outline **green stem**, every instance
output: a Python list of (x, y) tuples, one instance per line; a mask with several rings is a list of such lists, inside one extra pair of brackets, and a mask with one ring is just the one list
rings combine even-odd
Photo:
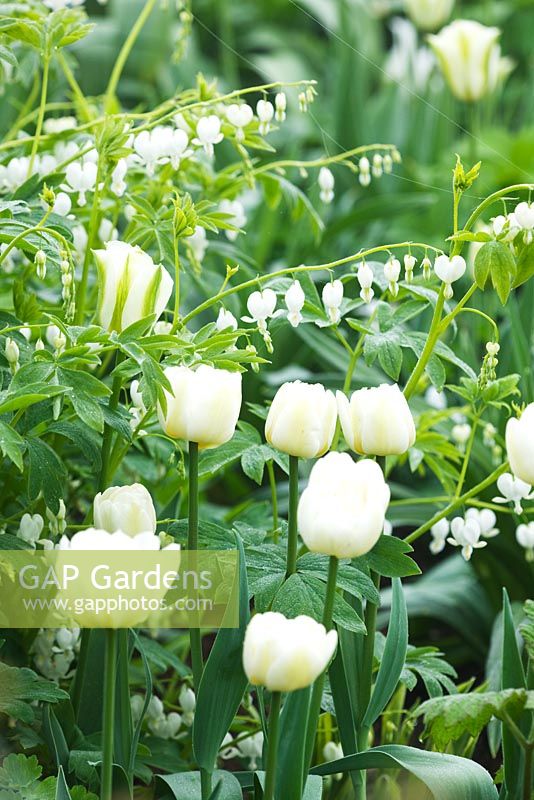
[(529, 743), (529, 746), (524, 749), (524, 771), (523, 794), (523, 800), (532, 800), (532, 788), (533, 766), (533, 743)]
[(104, 101), (104, 111), (111, 114), (116, 93), (117, 86), (130, 53), (140, 33), (152, 11), (156, 3), (156, 0), (147, 0), (137, 19), (131, 29), (123, 45), (115, 62), (106, 91)]
[(276, 544), (278, 541), (279, 528), (278, 511), (277, 486), (275, 477), (274, 464), (272, 460), (267, 461), (267, 467), (271, 496), (273, 524), (273, 539)]
[(39, 143), (43, 126), (46, 104), (46, 100), (48, 88), (48, 83), (50, 59), (50, 54), (46, 51), (43, 57), (43, 73), (41, 89), (41, 95), (35, 133), (32, 146), (28, 170), (28, 178), (32, 175), (35, 159), (38, 151)]
[(426, 342), (420, 357), (405, 387), (404, 392), (405, 397), (409, 399), (416, 389), (420, 379), (423, 374), (429, 360), (432, 355), (435, 346), (441, 332), (440, 325), (442, 312), (445, 300), (444, 295), (444, 284), (442, 284), (439, 292)]
[(101, 800), (112, 800), (113, 778), (113, 757), (114, 735), (115, 703), (116, 676), (115, 672), (117, 653), (117, 631), (109, 628), (106, 632), (106, 646), (104, 672), (103, 734), (102, 753)]
[[(189, 474), (188, 497), (188, 551), (198, 551), (199, 503), (198, 478), (199, 466), (199, 448), (197, 442), (189, 441)], [(190, 647), (194, 689), (197, 695), (203, 672), (202, 640), (200, 628), (193, 627), (189, 631)], [(200, 772), (201, 780), (201, 792), (202, 800), (207, 800), (211, 793), (211, 774), (202, 768)]]
[[(366, 605), (364, 618), (367, 634), (364, 638), (362, 656), (362, 667), (360, 677), (358, 707), (359, 711), (360, 723), (364, 719), (371, 696), (373, 669), (373, 664), (376, 632), (377, 604), (373, 603), (368, 600)], [(358, 735), (358, 745), (360, 751), (368, 749), (369, 727), (360, 727)], [(380, 575), (373, 572), (371, 577), (377, 590), (380, 591)]]
[[(12, 239), (5, 249), (0, 255), (0, 264), (4, 261), (12, 250), (17, 246), (19, 242), (23, 240), (28, 236), (34, 233), (40, 233), (47, 229), (44, 228), (45, 223), (51, 213), (52, 209), (48, 208), (40, 222), (32, 228), (27, 228)], [(51, 233), (53, 231), (46, 231)]]
[[(124, 765), (129, 764), (131, 742), (133, 733), (129, 686), (129, 657), (130, 653), (129, 642), (129, 632), (128, 628), (117, 630), (117, 666), (119, 678), (117, 687), (119, 692), (118, 702), (119, 722), (122, 735), (120, 740), (122, 745), (122, 751), (120, 755), (121, 761)], [(130, 787), (133, 787), (133, 772), (127, 771), (127, 777)]]
[(85, 122), (90, 122), (92, 118), (91, 108), (72, 71), (63, 53), (60, 49), (57, 54), (57, 58), (62, 70), (82, 113)]
[[(174, 268), (175, 266), (175, 284), (174, 289), (175, 293), (174, 304), (173, 322), (172, 327), (172, 333), (175, 333), (178, 327), (180, 314), (180, 263), (178, 243), (178, 238), (174, 230), (173, 235)], [(176, 210), (175, 212), (175, 218), (176, 216)]]
[[(102, 442), (101, 469), (99, 483), (99, 491), (103, 491), (107, 488), (110, 462), (110, 453), (112, 440), (113, 430), (110, 425), (105, 424)], [(110, 410), (114, 411), (118, 405), (122, 383), (122, 378), (118, 375), (113, 378), (112, 391), (109, 406)]]
[(466, 475), (473, 446), (476, 432), (479, 421), (479, 416), (477, 415), (473, 420), (469, 438), (467, 443), (462, 466), (455, 494), (457, 499), (461, 494)]
[(289, 499), (288, 522), (288, 536), (287, 559), (286, 578), (295, 573), (296, 569), (298, 542), (297, 515), (299, 496), (298, 461), (298, 457), (294, 456), (289, 456)]
[[(306, 736), (306, 744), (304, 766), (305, 770), (304, 775), (304, 782), (306, 782), (306, 778), (312, 759), (317, 728), (320, 715), (321, 706), (325, 677), (325, 673), (319, 676), (315, 682), (311, 696)], [(323, 613), (323, 624), (327, 630), (331, 630), (333, 626), (333, 612), (336, 590), (336, 585), (339, 562), (338, 558), (334, 556), (330, 556), (329, 560), (328, 575), (325, 596), (325, 603)]]
[(415, 541), (426, 532), (435, 524), (445, 517), (449, 515), (466, 503), (466, 501), (475, 496), (490, 486), (505, 472), (509, 469), (509, 464), (506, 462), (494, 470), (488, 477), (471, 489), (459, 497), (453, 500), (443, 509), (405, 538), (406, 542), (411, 543)]
[(274, 796), (276, 779), (276, 769), (278, 745), (279, 733), (279, 723), (281, 700), (282, 696), (280, 692), (273, 692), (271, 696), (271, 705), (269, 715), (269, 731), (266, 770), (265, 788), (263, 796), (263, 800), (274, 800)]

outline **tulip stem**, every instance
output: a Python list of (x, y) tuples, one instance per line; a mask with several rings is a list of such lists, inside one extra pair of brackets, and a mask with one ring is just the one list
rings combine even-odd
[[(193, 551), (198, 550), (199, 495), (198, 489), (199, 451), (198, 443), (189, 441), (189, 483), (188, 506), (188, 550)], [(203, 672), (202, 640), (200, 628), (193, 627), (189, 629), (191, 660), (194, 689), (197, 695)], [(211, 774), (204, 769), (200, 770), (202, 800), (207, 800), (211, 793)]]
[(289, 456), (289, 499), (288, 522), (288, 539), (286, 579), (296, 572), (297, 553), (298, 545), (297, 514), (299, 495), (298, 457), (294, 456)]
[(111, 800), (113, 787), (113, 759), (116, 677), (115, 671), (117, 656), (117, 631), (109, 628), (106, 632), (106, 645), (104, 671), (104, 692), (103, 715), (101, 786), (101, 800)]
[(273, 459), (267, 462), (267, 468), (271, 493), (272, 514), (273, 520), (273, 538), (274, 544), (278, 542), (279, 531), (278, 510), (277, 488), (275, 476)]
[(279, 692), (273, 692), (271, 696), (271, 705), (269, 715), (269, 728), (268, 745), (266, 769), (266, 776), (263, 800), (274, 800), (274, 795), (276, 776), (276, 768), (279, 733), (279, 720), (282, 694)]
[[(105, 424), (102, 442), (101, 463), (101, 469), (99, 481), (99, 491), (103, 491), (107, 488), (109, 472), (109, 462), (112, 440), (113, 430), (109, 424)], [(122, 384), (122, 380), (120, 376), (116, 375), (113, 380), (112, 389), (112, 393), (109, 405), (110, 410), (114, 411), (118, 405)]]
[[(306, 781), (307, 773), (310, 768), (318, 723), (320, 715), (322, 697), (325, 677), (325, 672), (319, 676), (315, 682), (311, 696), (306, 737), (306, 744), (304, 765), (305, 769), (304, 776), (304, 784)], [(334, 556), (330, 556), (329, 560), (328, 575), (325, 596), (325, 603), (323, 613), (323, 624), (328, 631), (332, 629), (333, 625), (333, 613), (336, 590), (337, 577), (339, 562), (338, 558)]]

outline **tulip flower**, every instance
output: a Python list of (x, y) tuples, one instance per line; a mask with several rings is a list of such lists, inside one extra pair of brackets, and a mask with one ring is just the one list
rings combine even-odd
[(334, 434), (337, 418), (336, 403), (333, 393), (320, 384), (310, 384), (299, 381), (284, 383), (276, 393), (269, 411), (265, 427), (266, 439), (272, 446), (290, 455), (305, 458), (316, 458), (324, 454), (330, 447)]
[(109, 241), (105, 249), (93, 250), (97, 266), (99, 281), (99, 297), (97, 309), (97, 315), (100, 325), (107, 330), (119, 332), (139, 320), (152, 314), (159, 318), (163, 312), (172, 293), (173, 283), (171, 276), (163, 266), (154, 264), (152, 258), (138, 247), (119, 241)]
[(502, 75), (501, 68), (501, 51), (498, 42), (500, 31), (497, 27), (488, 27), (474, 21), (461, 19), (453, 22), (441, 30), (439, 34), (430, 36), (429, 41), (435, 53), (444, 76), (453, 94), (461, 101), (475, 102), (495, 90)]
[(380, 467), (376, 462), (366, 459), (356, 462), (346, 453), (331, 452), (318, 461), (311, 470), (309, 482), (300, 499), (298, 510), (298, 526), (302, 539), (310, 551), (340, 558), (353, 558), (363, 555), (373, 548), (383, 531), (390, 492)]
[(415, 425), (407, 401), (397, 385), (382, 384), (378, 387), (361, 389), (354, 392), (349, 400), (343, 393), (338, 391), (336, 395), (340, 420), (346, 442), (351, 449), (361, 454), (384, 456), (404, 454), (414, 443), (416, 436)]
[(241, 389), (242, 379), (241, 373), (218, 369), (205, 365), (201, 365), (195, 369), (183, 366), (172, 366), (165, 369), (165, 375), (171, 384), (173, 395), (165, 390), (167, 409), (165, 413), (158, 405), (159, 420), (166, 434), (172, 438), (198, 443), (200, 448), (212, 448), (223, 444), (231, 439), (235, 431), (241, 407), (242, 393)]
[(454, 4), (454, 0), (405, 0), (406, 11), (413, 22), (419, 29), (426, 31), (434, 31), (443, 25), (450, 17)]
[(140, 533), (148, 532), (155, 533), (156, 529), (156, 513), (150, 493), (143, 485), (136, 483), (135, 484), (109, 488), (102, 493), (98, 493), (94, 499), (94, 523), (96, 527), (112, 533), (119, 530), (132, 537)]
[(508, 458), (512, 471), (516, 477), (530, 485), (534, 485), (534, 403), (530, 403), (525, 409), (519, 419), (511, 418), (508, 422), (506, 428), (506, 443)]
[(337, 644), (337, 634), (334, 630), (327, 632), (324, 626), (304, 614), (291, 620), (276, 611), (253, 616), (246, 630), (243, 649), (243, 664), (245, 672), (251, 684), (263, 686), (273, 692), (289, 692), (309, 686), (326, 669), (334, 654)]

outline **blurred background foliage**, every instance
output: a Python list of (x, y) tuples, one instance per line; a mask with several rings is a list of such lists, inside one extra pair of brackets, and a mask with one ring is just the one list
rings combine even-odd
[[(274, 208), (252, 197), (247, 207), (247, 233), (232, 246), (215, 240), (204, 260), (203, 281), (220, 280), (222, 259), (247, 266), (253, 274), (284, 265), (329, 261), (372, 245), (412, 239), (443, 247), (452, 227), (452, 170), (457, 152), (467, 164), (484, 161), (480, 178), (464, 199), (463, 220), (482, 197), (503, 186), (534, 179), (534, 3), (530, 0), (457, 0), (453, 15), (501, 27), (503, 53), (514, 61), (514, 70), (500, 91), (470, 108), (452, 98), (436, 67), (423, 67), (417, 51), (425, 45), (425, 35), (405, 23), (401, 0), (193, 0), (191, 33), (181, 20), (174, 1), (155, 9), (127, 63), (118, 89), (122, 102), (131, 109), (144, 110), (193, 85), (199, 71), (226, 90), (278, 80), (316, 79), (318, 96), (306, 115), (296, 112), (296, 97), (289, 94), (293, 112), (272, 140), (278, 157), (308, 159), (373, 142), (394, 143), (400, 150), (404, 163), (363, 189), (351, 171), (335, 167), (336, 193), (333, 204), (321, 206), (315, 173), (308, 175), (293, 170), (290, 177), (307, 192), (324, 225), (318, 236), (306, 214), (295, 220), (284, 203)], [(501, 587), (505, 585), (516, 602), (532, 594), (532, 569), (514, 539), (515, 524), (510, 514), (499, 514), (500, 535), (467, 565), (457, 556), (439, 556), (439, 567), (429, 554), (427, 536), (416, 543), (416, 558), (423, 569), (434, 568), (408, 590), (414, 644), (420, 631), (425, 644), (434, 636), (453, 661), (471, 672), (483, 673), (494, 617), (501, 604)], [(264, 403), (282, 380), (306, 376), (339, 389), (346, 369), (346, 354), (340, 344), (309, 324), (294, 330), (274, 325), (273, 367), (246, 378), (247, 401)], [(118, 51), (143, 5), (143, 0), (110, 0), (106, 6), (90, 0), (85, 4), (97, 30), (69, 50), (82, 88), (90, 97), (102, 93)], [(494, 292), (476, 293), (473, 303), (498, 320), (501, 333), (500, 375), (518, 371), (523, 401), (533, 401), (534, 281), (528, 282), (502, 309)], [(267, 489), (255, 487), (236, 468), (207, 487), (211, 513), (221, 519), (232, 501), (245, 518), (250, 501), (269, 498)], [(484, 347), (492, 332), (482, 318), (462, 314), (453, 346), (456, 353), (478, 371)], [(394, 497), (407, 499), (442, 493), (438, 484), (429, 474), (411, 473), (407, 465), (394, 473)], [(126, 478), (139, 475), (163, 497), (153, 454), (139, 450), (125, 461)], [(430, 508), (414, 504), (392, 508), (390, 518), (400, 536), (428, 518)], [(492, 470), (491, 454), (480, 439), (475, 447), (467, 481), (473, 486)], [(352, 387), (384, 381), (384, 374), (360, 363)], [(0, 127), (7, 130), (21, 100), (7, 91)], [(52, 75), (51, 97), (65, 95), (64, 77)], [(236, 157), (222, 145), (217, 164), (219, 168)], [(26, 91), (33, 91), (31, 62), (26, 69)], [(503, 431), (504, 415), (487, 418)], [(193, 279), (187, 289), (194, 295), (197, 290)], [(457, 383), (453, 367), (448, 381)], [(244, 313), (238, 305), (230, 310)]]

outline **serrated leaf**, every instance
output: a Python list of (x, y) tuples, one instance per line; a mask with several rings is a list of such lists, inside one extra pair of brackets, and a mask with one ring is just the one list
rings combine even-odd
[(0, 421), (0, 448), (4, 456), (10, 458), (22, 473), (23, 465), (22, 457), (25, 449), (25, 443), (21, 436), (8, 424)]
[(0, 712), (30, 724), (34, 719), (34, 710), (30, 704), (34, 701), (50, 702), (54, 703), (68, 698), (67, 694), (55, 684), (40, 677), (30, 669), (11, 667), (0, 661)]

